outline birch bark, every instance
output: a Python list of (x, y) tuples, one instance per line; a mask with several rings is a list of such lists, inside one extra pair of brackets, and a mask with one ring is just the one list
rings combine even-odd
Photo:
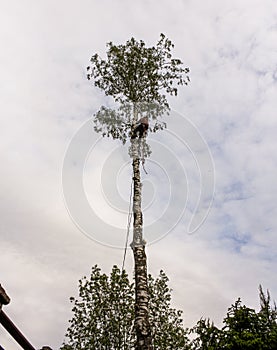
[[(152, 344), (151, 331), (149, 320), (149, 313), (148, 306), (149, 298), (147, 276), (147, 260), (145, 250), (145, 245), (146, 243), (143, 239), (143, 217), (141, 208), (142, 196), (142, 188), (140, 172), (140, 163), (139, 144), (140, 140), (137, 138), (132, 140), (134, 153), (133, 154), (133, 160), (132, 164), (133, 170), (133, 215), (134, 219), (133, 224), (133, 241), (131, 245), (134, 254), (135, 276), (135, 328), (137, 337), (136, 350), (153, 350)], [(134, 125), (138, 118), (136, 107), (134, 105)]]

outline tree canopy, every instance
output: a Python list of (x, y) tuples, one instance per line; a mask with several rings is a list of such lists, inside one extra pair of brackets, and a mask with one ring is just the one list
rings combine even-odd
[[(84, 349), (88, 350), (97, 349), (122, 350), (130, 350), (135, 348), (134, 309), (135, 303), (134, 299), (135, 295), (134, 284), (128, 280), (128, 276), (123, 270), (122, 274), (118, 267), (114, 266), (109, 276), (102, 272), (98, 266), (93, 266), (90, 277), (84, 277), (79, 282), (79, 298), (71, 298), (73, 316), (67, 331), (68, 343), (61, 349)], [(179, 350), (187, 349), (188, 338), (187, 337), (188, 330), (184, 329), (182, 323), (181, 312), (170, 307), (171, 295), (167, 277), (162, 270), (159, 275), (155, 280), (150, 274), (148, 279), (149, 285), (149, 293), (150, 297), (149, 312), (153, 342), (153, 346), (154, 350), (171, 349)]]
[[(271, 307), (270, 292), (264, 293), (261, 287), (259, 288), (260, 308), (258, 312), (244, 305), (240, 298), (228, 309), (227, 314), (223, 321), (223, 328), (219, 328), (209, 319), (200, 319), (195, 326), (189, 330), (183, 326), (182, 312), (171, 307), (171, 291), (168, 278), (164, 272), (160, 271), (159, 277), (155, 278), (148, 276), (149, 286), (149, 319), (151, 326), (153, 341), (153, 349), (160, 350), (277, 350), (277, 311), (275, 303)], [(117, 350), (131, 350), (135, 348), (134, 311), (134, 283), (130, 281), (125, 271), (121, 272), (117, 266), (113, 266), (110, 276), (102, 272), (97, 265), (92, 268), (90, 276), (79, 279), (79, 298), (71, 297), (73, 315), (67, 331), (67, 343), (62, 346), (61, 350), (90, 350), (94, 349)]]
[(217, 328), (209, 319), (201, 319), (191, 331), (197, 335), (192, 344), (192, 350), (272, 350), (277, 349), (277, 323), (276, 325), (277, 316), (276, 307), (275, 302), (273, 307), (270, 306), (270, 295), (268, 291), (266, 296), (260, 285), (259, 289), (260, 293), (260, 309), (259, 313), (243, 304), (240, 298), (228, 309), (227, 315), (223, 321), (224, 325), (222, 329)]
[(138, 41), (132, 38), (125, 43), (127, 44), (116, 45), (111, 42), (107, 43), (107, 59), (102, 59), (97, 53), (91, 57), (90, 64), (87, 68), (87, 78), (93, 81), (94, 85), (99, 88), (107, 95), (113, 97), (116, 102), (120, 102), (119, 108), (115, 109), (104, 106), (95, 114), (94, 123), (94, 130), (104, 136), (111, 137), (114, 139), (118, 139), (125, 143), (130, 135), (132, 128), (139, 118), (146, 116), (155, 123), (149, 128), (149, 132), (155, 132), (162, 129), (166, 126), (164, 122), (158, 121), (157, 118), (160, 117), (169, 110), (169, 104), (166, 95), (177, 95), (179, 85), (187, 85), (189, 79), (188, 74), (190, 69), (184, 67), (180, 59), (172, 57), (172, 50), (174, 45), (164, 34), (160, 34), (160, 38), (155, 46), (147, 48), (143, 40)]
[(132, 38), (122, 45), (116, 45), (111, 42), (107, 43), (107, 61), (100, 58), (98, 54), (94, 54), (91, 58), (91, 65), (87, 67), (88, 74), (87, 75), (88, 79), (93, 79), (95, 86), (103, 90), (105, 94), (113, 97), (116, 101), (123, 102), (155, 102), (161, 105), (169, 106), (165, 94), (177, 95), (177, 86), (185, 84), (189, 81), (189, 77), (185, 75), (189, 72), (189, 68), (182, 68), (182, 60), (173, 58), (171, 52), (175, 45), (163, 34), (160, 34), (160, 39), (155, 47), (147, 47), (142, 40), (138, 41)]

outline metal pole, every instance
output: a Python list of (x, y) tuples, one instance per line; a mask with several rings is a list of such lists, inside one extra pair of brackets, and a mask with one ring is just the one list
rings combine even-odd
[(6, 305), (10, 303), (10, 299), (8, 295), (6, 293), (4, 289), (1, 285), (0, 283), (0, 311), (2, 306), (2, 305)]
[(0, 310), (0, 322), (2, 325), (18, 343), (24, 350), (36, 350), (29, 342), (20, 331), (9, 318), (4, 312), (3, 310)]

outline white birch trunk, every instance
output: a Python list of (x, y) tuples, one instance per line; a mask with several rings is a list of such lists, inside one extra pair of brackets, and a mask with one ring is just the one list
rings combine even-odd
[[(140, 162), (138, 149), (139, 145), (139, 140), (134, 138), (133, 143), (135, 149), (135, 153), (132, 164), (133, 168), (133, 213), (134, 217), (133, 228), (133, 241), (131, 245), (134, 254), (135, 272), (135, 328), (137, 337), (136, 350), (153, 350), (152, 344), (151, 331), (149, 321), (149, 312), (148, 307), (149, 297), (147, 277), (147, 262), (145, 250), (145, 242), (142, 235), (143, 229), (143, 217), (141, 208), (142, 194), (142, 187), (140, 175)], [(134, 121), (137, 122), (137, 115), (136, 106), (134, 106)]]

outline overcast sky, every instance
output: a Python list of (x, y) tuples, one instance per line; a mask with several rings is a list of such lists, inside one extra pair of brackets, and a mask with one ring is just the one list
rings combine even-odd
[[(270, 290), (273, 298), (277, 299), (276, 263), (277, 259), (277, 184), (276, 180), (277, 162), (277, 120), (277, 5), (275, 0), (222, 0), (100, 1), (1, 1), (0, 21), (2, 46), (0, 54), (1, 86), (1, 228), (0, 281), (13, 301), (3, 308), (36, 348), (48, 344), (55, 350), (62, 344), (71, 313), (70, 296), (76, 296), (78, 279), (89, 274), (91, 266), (97, 264), (108, 274), (113, 264), (121, 265), (124, 252), (116, 247), (125, 239), (130, 182), (130, 166), (126, 149), (110, 139), (96, 143), (98, 135), (87, 134), (82, 145), (81, 130), (89, 131), (87, 122), (98, 109), (110, 101), (86, 79), (86, 67), (92, 54), (97, 52), (104, 56), (107, 42), (122, 44), (132, 37), (144, 40), (148, 46), (154, 45), (162, 32), (175, 43), (174, 54), (191, 70), (189, 86), (181, 88), (178, 97), (169, 99), (173, 112), (165, 134), (151, 136), (153, 151), (151, 160), (145, 162), (149, 174), (143, 174), (146, 237), (152, 244), (147, 247), (149, 271), (155, 277), (162, 268), (170, 278), (174, 306), (184, 311), (185, 326), (191, 327), (202, 317), (210, 317), (219, 326), (229, 306), (239, 297), (249, 306), (258, 308), (258, 284)], [(93, 214), (87, 228), (70, 209), (63, 193), (62, 174), (64, 158), (69, 145), (89, 150), (83, 169), (83, 179), (85, 194)], [(1, 327), (0, 344), (6, 349), (20, 349)], [(193, 233), (189, 235), (191, 219), (197, 224), (207, 213), (212, 198), (212, 207), (204, 223)], [(131, 274), (133, 265), (132, 252), (128, 249), (126, 267)], [(71, 172), (69, 165), (65, 173), (72, 182)], [(195, 219), (192, 213), (199, 203)], [(77, 146), (72, 142), (77, 138)]]

